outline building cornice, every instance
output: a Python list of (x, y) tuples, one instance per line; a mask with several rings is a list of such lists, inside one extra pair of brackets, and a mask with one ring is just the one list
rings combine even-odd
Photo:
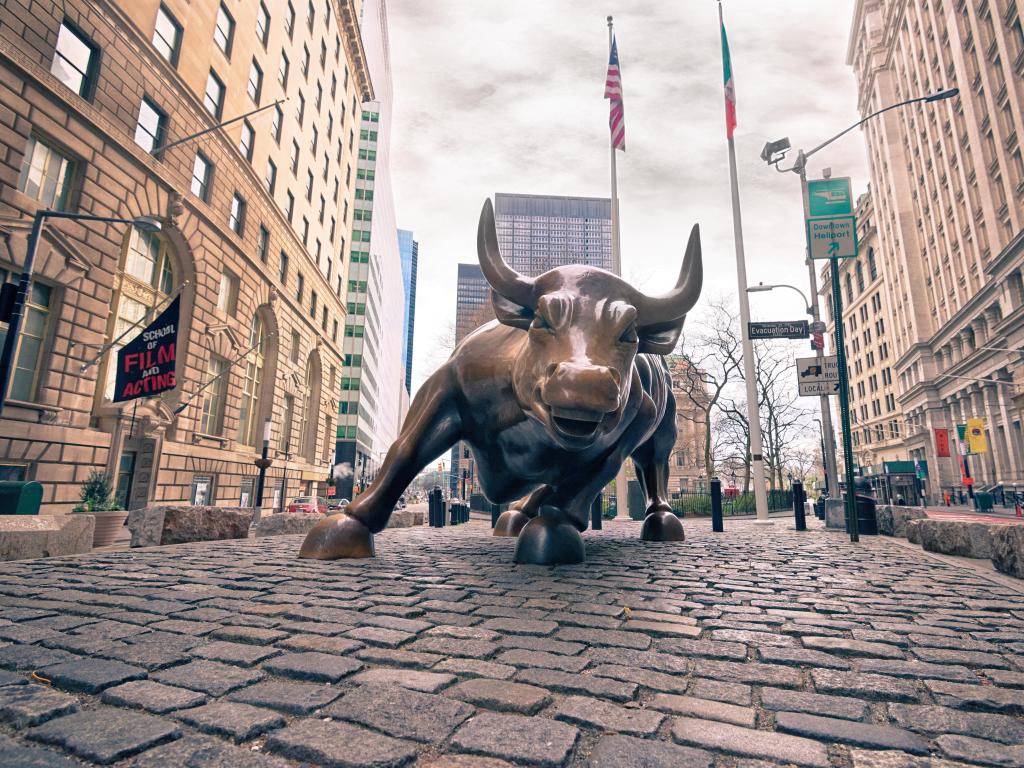
[(346, 46), (351, 57), (356, 66), (353, 73), (359, 86), (361, 101), (365, 102), (374, 100), (375, 96), (362, 39), (361, 31), (355, 6), (354, 0), (335, 0), (337, 9), (337, 16), (339, 23), (344, 29)]

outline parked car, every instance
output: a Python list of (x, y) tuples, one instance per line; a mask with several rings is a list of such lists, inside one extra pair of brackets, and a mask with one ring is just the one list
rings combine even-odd
[(328, 509), (327, 501), (323, 497), (307, 496), (301, 496), (293, 499), (286, 509), (287, 513), (315, 513), (328, 514)]
[(332, 512), (340, 511), (347, 507), (350, 502), (345, 497), (340, 499), (328, 499), (328, 510)]

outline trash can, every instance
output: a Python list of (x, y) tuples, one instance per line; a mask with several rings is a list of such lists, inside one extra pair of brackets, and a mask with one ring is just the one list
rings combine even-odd
[(993, 494), (986, 492), (975, 492), (975, 502), (977, 511), (982, 512), (989, 512), (993, 511), (994, 503), (994, 499)]
[(866, 478), (856, 478), (854, 484), (854, 492), (855, 506), (858, 522), (858, 534), (863, 535), (878, 535), (878, 530), (876, 512), (876, 503), (870, 483)]
[(42, 485), (35, 481), (24, 482), (20, 481), (0, 481), (0, 509), (4, 515), (38, 515), (41, 504), (42, 494)]

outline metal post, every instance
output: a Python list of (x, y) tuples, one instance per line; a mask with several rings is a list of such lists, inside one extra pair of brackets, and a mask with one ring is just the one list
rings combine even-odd
[(0, 358), (0, 415), (2, 413), (10, 382), (14, 362), (13, 358), (32, 276), (34, 259), (46, 211), (38, 211), (34, 217), (32, 229), (28, 241), (25, 261), (19, 281), (6, 336)]
[(834, 316), (835, 339), (839, 384), (840, 416), (841, 424), (846, 488), (844, 496), (846, 520), (851, 542), (859, 542), (859, 530), (854, 495), (853, 457), (849, 408), (849, 384), (846, 360), (842, 306), (842, 297), (840, 291), (839, 268), (839, 259), (830, 257)]
[(710, 484), (711, 510), (712, 516), (712, 528), (713, 532), (724, 532), (722, 505), (721, 480), (717, 477), (712, 477)]
[[(826, 490), (831, 493), (831, 489), (838, 489), (835, 438), (831, 415), (830, 396), (823, 395), (819, 398), (823, 439), (823, 456), (826, 479)], [(806, 260), (809, 274), (811, 313), (814, 322), (820, 322), (820, 312), (814, 261), (810, 257), (809, 251)], [(806, 170), (802, 152), (798, 156), (799, 173), (805, 220), (809, 217), (809, 209)], [(816, 349), (817, 363), (823, 367), (824, 349)]]
[(805, 502), (803, 484), (797, 480), (792, 480), (792, 489), (794, 510), (795, 528), (798, 531), (806, 531)]
[(290, 442), (285, 444), (284, 452), (284, 463), (282, 466), (282, 485), (279, 506), (279, 512), (284, 512), (287, 494), (287, 464), (290, 459)]
[(262, 509), (265, 488), (266, 470), (272, 463), (268, 456), (271, 425), (271, 421), (268, 417), (265, 422), (262, 447), (261, 458), (254, 462), (259, 469), (256, 492), (255, 503), (256, 507)]

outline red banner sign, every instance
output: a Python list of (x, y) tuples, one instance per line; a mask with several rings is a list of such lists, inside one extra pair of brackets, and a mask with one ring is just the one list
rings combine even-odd
[(937, 456), (941, 458), (944, 457), (950, 457), (949, 434), (949, 429), (937, 428), (934, 431)]

